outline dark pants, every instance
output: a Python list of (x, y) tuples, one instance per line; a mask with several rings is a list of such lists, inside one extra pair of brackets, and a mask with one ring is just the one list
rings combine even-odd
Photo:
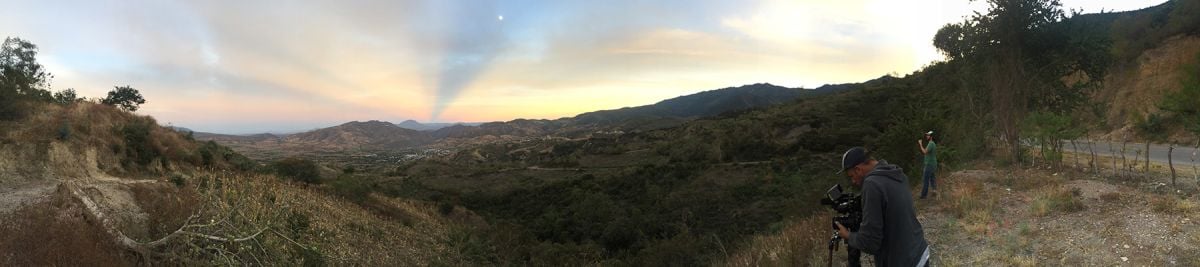
[(924, 199), (927, 195), (930, 185), (936, 192), (937, 188), (935, 174), (937, 166), (935, 165), (926, 165), (923, 174), (923, 184), (921, 193), (920, 198)]

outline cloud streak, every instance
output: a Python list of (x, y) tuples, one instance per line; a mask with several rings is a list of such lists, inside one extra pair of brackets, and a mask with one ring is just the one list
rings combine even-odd
[[(769, 0), (614, 1), (452, 0), (406, 1), (206, 1), (184, 2), (141, 0), (119, 1), (17, 1), (0, 10), (0, 33), (29, 39), (42, 48), (40, 60), (55, 74), (55, 89), (74, 88), (86, 96), (101, 96), (114, 85), (133, 85), (150, 100), (140, 111), (176, 125), (216, 132), (296, 131), (352, 120), (397, 120), (485, 121), (524, 118), (556, 118), (593, 110), (640, 105), (701, 90), (761, 82), (807, 87), (870, 79), (888, 72), (908, 73), (940, 57), (929, 43), (934, 32), (943, 24), (960, 20), (973, 9), (962, 0), (887, 1), (883, 0), (814, 1)], [(1063, 3), (1067, 9), (1091, 4), (1119, 10), (1154, 5), (1163, 0), (1099, 2)], [(1085, 10), (1100, 11), (1097, 6), (1086, 6)]]

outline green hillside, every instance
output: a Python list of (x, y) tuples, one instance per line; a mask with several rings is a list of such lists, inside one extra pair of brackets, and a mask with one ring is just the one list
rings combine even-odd
[[(827, 211), (817, 203), (824, 190), (847, 179), (836, 172), (842, 150), (864, 145), (875, 157), (901, 166), (909, 177), (919, 177), (920, 155), (915, 143), (928, 131), (935, 131), (943, 174), (974, 164), (995, 172), (954, 183), (949, 200), (926, 214), (946, 215), (936, 227), (965, 230), (970, 235), (989, 234), (1004, 214), (1041, 216), (1080, 211), (1083, 206), (1056, 169), (1020, 172), (1042, 180), (1023, 181), (995, 170), (1050, 166), (1063, 159), (1061, 140), (1137, 128), (1139, 133), (1182, 132), (1197, 120), (1195, 75), (1170, 76), (1180, 89), (1168, 88), (1144, 101), (1110, 106), (1106, 101), (1139, 96), (1120, 79), (1138, 80), (1143, 61), (1164, 50), (1199, 53), (1169, 45), (1194, 38), (1200, 28), (1200, 1), (1174, 1), (1135, 12), (1067, 15), (1051, 0), (990, 0), (991, 11), (945, 27), (930, 39), (948, 58), (902, 77), (887, 76), (860, 83), (834, 85), (812, 92), (758, 84), (666, 100), (655, 105), (590, 113), (562, 120), (517, 120), (472, 126), (452, 126), (429, 132), (402, 129), (388, 122), (358, 122), (290, 137), (309, 142), (301, 145), (335, 144), (326, 157), (363, 158), (375, 156), (337, 154), (349, 145), (384, 150), (439, 139), (467, 140), (425, 151), (432, 155), (414, 159), (375, 161), (368, 166), (292, 157), (273, 162), (253, 162), (214, 142), (197, 142), (189, 135), (159, 125), (153, 118), (132, 114), (139, 102), (118, 97), (84, 100), (65, 90), (51, 94), (47, 75), (35, 61), (36, 47), (7, 46), (0, 78), (0, 178), (6, 196), (35, 196), (3, 202), (5, 225), (0, 226), (0, 252), (0, 265), (239, 265), (690, 266), (724, 264), (797, 265), (828, 239)], [(1036, 206), (1030, 211), (999, 212), (1002, 186), (1028, 197), (1009, 202)], [(1155, 198), (1159, 210), (1196, 212), (1193, 202), (1168, 196)], [(786, 251), (785, 255), (748, 262), (737, 261), (757, 251)], [(1026, 227), (1007, 234), (1018, 245), (1033, 232)], [(1129, 193), (1107, 193), (1107, 202), (1128, 203)], [(1030, 143), (1042, 146), (1036, 156), (1027, 149)], [(1002, 252), (1030, 254), (1013, 247)], [(505, 135), (524, 137), (512, 140), (496, 138)], [(943, 240), (969, 239), (951, 235)]]

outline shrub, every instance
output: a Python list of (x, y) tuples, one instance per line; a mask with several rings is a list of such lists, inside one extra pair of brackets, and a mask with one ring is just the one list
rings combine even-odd
[(61, 140), (67, 140), (70, 136), (70, 129), (71, 129), (69, 121), (65, 120), (64, 120), (58, 130), (58, 139)]
[(185, 186), (186, 185), (186, 181), (183, 174), (177, 173), (173, 173), (170, 179), (170, 181), (177, 187), (181, 188)]
[(159, 151), (154, 148), (152, 142), (150, 135), (151, 129), (154, 125), (153, 120), (137, 119), (132, 119), (120, 128), (120, 133), (124, 140), (125, 146), (123, 150), (126, 156), (122, 163), (129, 165), (143, 166), (148, 164), (156, 158), (160, 156)]
[(1069, 189), (1059, 186), (1055, 186), (1037, 192), (1031, 204), (1031, 211), (1034, 216), (1044, 216), (1052, 214), (1056, 212), (1073, 212), (1083, 210), (1085, 207), (1083, 203), (1079, 198), (1080, 192), (1078, 189)]
[(371, 191), (371, 187), (369, 181), (366, 181), (367, 178), (363, 177), (357, 177), (353, 175), (342, 175), (335, 179), (331, 184), (335, 194), (356, 202), (363, 202)]
[(318, 165), (314, 162), (310, 160), (294, 157), (289, 157), (276, 162), (272, 164), (272, 168), (277, 175), (292, 180), (312, 184), (320, 184), (320, 173)]

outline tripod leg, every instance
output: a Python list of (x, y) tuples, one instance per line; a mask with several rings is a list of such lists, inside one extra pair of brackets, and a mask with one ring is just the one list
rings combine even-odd
[(829, 250), (828, 265), (826, 266), (831, 267), (833, 266), (833, 250), (835, 250), (831, 247)]
[(858, 267), (862, 265), (860, 261), (861, 257), (861, 252), (860, 250), (848, 247), (847, 250), (847, 266), (852, 267)]

